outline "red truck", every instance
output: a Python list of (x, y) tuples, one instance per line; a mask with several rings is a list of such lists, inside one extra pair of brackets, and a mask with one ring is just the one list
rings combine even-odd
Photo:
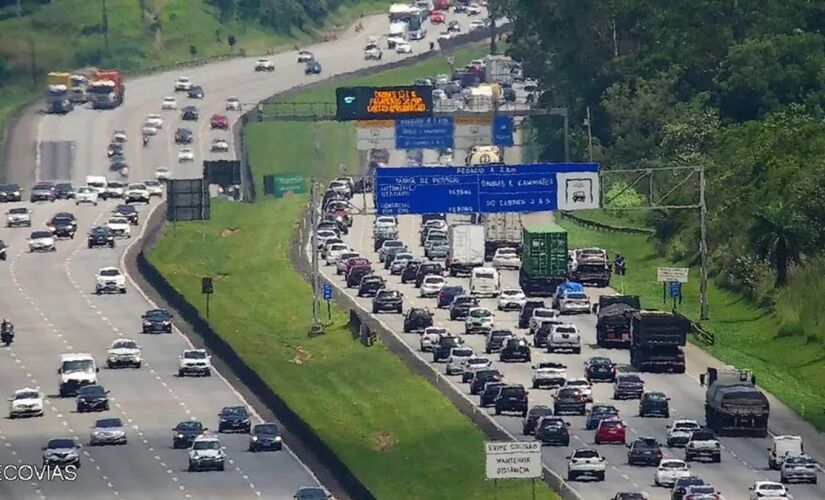
[(125, 87), (123, 81), (123, 76), (121, 70), (99, 70), (94, 73), (92, 81), (88, 88), (89, 99), (92, 103), (94, 109), (112, 109), (122, 104), (125, 96)]

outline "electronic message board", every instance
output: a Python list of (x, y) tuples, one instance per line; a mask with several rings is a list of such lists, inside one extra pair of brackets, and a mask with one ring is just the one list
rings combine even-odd
[(396, 86), (394, 87), (349, 87), (336, 89), (337, 119), (341, 121), (395, 119), (423, 117), (431, 116), (433, 111), (432, 86)]

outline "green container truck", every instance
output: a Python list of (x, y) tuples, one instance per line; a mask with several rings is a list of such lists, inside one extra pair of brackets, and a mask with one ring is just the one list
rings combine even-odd
[(540, 225), (524, 226), (522, 232), (522, 264), (519, 276), (520, 285), (525, 294), (529, 296), (549, 296), (553, 294), (557, 286), (564, 282), (567, 277), (568, 267), (568, 247), (566, 230), (555, 224), (542, 224)]

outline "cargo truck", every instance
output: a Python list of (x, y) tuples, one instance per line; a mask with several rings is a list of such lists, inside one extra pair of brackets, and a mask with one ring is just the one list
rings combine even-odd
[(514, 248), (518, 251), (520, 251), (522, 240), (522, 227), (520, 214), (516, 213), (491, 213), (483, 215), (483, 222), (485, 229), (486, 238), (485, 243), (485, 259), (490, 260), (498, 248)]
[(641, 310), (634, 313), (631, 318), (631, 333), (630, 362), (633, 367), (640, 371), (655, 372), (668, 371), (676, 373), (685, 373), (685, 357), (682, 349), (686, 344), (690, 323), (686, 318), (669, 312), (649, 310)]
[(119, 106), (123, 102), (125, 95), (125, 88), (122, 74), (120, 70), (99, 70), (95, 72), (93, 80), (88, 89), (88, 96), (92, 103), (94, 109), (111, 109)]
[(493, 83), (507, 85), (511, 85), (514, 80), (513, 70), (516, 68), (516, 64), (510, 57), (502, 55), (487, 55), (484, 60), (484, 81), (491, 84)]
[(633, 314), (640, 309), (640, 301), (638, 296), (626, 295), (604, 295), (599, 297), (599, 301), (595, 308), (597, 313), (596, 337), (599, 347), (629, 347), (631, 339), (631, 319)]
[(705, 405), (705, 414), (706, 426), (719, 435), (749, 435), (762, 438), (767, 437), (770, 406), (766, 397), (756, 386), (756, 379), (749, 370), (742, 370), (732, 367), (717, 369), (708, 367), (706, 374), (700, 374), (700, 384), (707, 387)]
[(47, 97), (47, 102), (48, 112), (54, 114), (65, 114), (73, 109), (73, 104), (69, 97), (68, 89), (66, 85), (58, 84), (49, 85)]
[(69, 97), (73, 103), (83, 103), (87, 101), (87, 90), (89, 83), (88, 76), (79, 73), (71, 75), (70, 79), (71, 85), (69, 88)]
[(522, 230), (522, 264), (519, 275), (519, 284), (527, 296), (551, 296), (558, 286), (565, 281), (567, 276), (568, 254), (566, 230), (555, 224), (544, 224), (542, 225), (524, 226)]
[(446, 265), (450, 276), (456, 276), (460, 274), (464, 274), (469, 275), (475, 267), (483, 266), (484, 262), (485, 242), (485, 229), (483, 225), (465, 224), (458, 224), (450, 226), (448, 233), (450, 248), (446, 261)]

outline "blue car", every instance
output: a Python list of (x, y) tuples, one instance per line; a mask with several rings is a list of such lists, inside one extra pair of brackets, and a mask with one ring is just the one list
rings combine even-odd
[(611, 405), (605, 405), (597, 404), (592, 406), (586, 420), (586, 430), (595, 430), (598, 426), (601, 420), (612, 417), (618, 416), (619, 412), (617, 408)]

